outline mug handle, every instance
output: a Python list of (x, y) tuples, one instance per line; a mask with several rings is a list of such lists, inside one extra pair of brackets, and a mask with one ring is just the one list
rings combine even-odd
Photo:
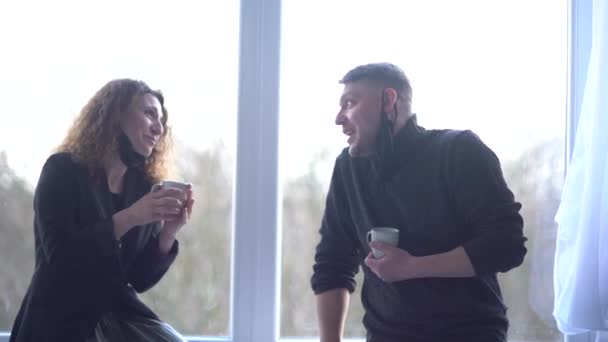
[(151, 188), (151, 192), (155, 192), (161, 189), (162, 187), (162, 182), (160, 183), (154, 184)]
[(372, 230), (370, 230), (369, 232), (368, 230), (366, 237), (367, 235), (367, 240), (368, 244), (371, 243), (372, 239)]

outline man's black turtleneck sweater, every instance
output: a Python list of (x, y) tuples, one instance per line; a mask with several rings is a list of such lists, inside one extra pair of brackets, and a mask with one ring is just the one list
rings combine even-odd
[[(521, 207), (505, 183), (498, 158), (472, 131), (440, 130), (426, 130), (418, 125), (414, 115), (394, 137), (390, 152), (382, 157), (351, 157), (346, 149), (337, 157), (328, 194), (313, 269), (311, 284), (316, 294), (337, 288), (345, 288), (352, 292), (355, 286), (354, 277), (361, 265), (364, 271), (362, 299), (365, 310), (363, 322), (368, 332), (368, 342), (413, 342), (434, 341), (505, 342), (508, 323), (496, 274), (507, 271), (521, 264), (526, 252), (522, 218), (519, 213)], [(387, 283), (378, 278), (363, 262), (370, 250), (365, 235), (372, 227), (394, 227), (400, 230), (399, 247), (418, 257), (446, 252), (462, 245), (471, 260), (476, 276), (467, 278), (423, 278)]]

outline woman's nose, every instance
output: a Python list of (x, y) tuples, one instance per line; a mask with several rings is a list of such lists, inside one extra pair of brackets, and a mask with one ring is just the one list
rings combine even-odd
[(152, 127), (152, 132), (157, 135), (162, 135), (164, 128), (161, 122), (159, 121), (158, 121), (154, 123)]

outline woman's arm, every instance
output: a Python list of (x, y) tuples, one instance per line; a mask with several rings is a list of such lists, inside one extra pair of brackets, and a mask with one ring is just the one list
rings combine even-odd
[(95, 272), (95, 267), (102, 263), (110, 261), (115, 265), (118, 261), (118, 255), (119, 245), (114, 237), (113, 230), (113, 222), (111, 217), (83, 226), (79, 226), (76, 219), (79, 212), (78, 166), (73, 162), (69, 154), (55, 154), (48, 159), (43, 168), (34, 196), (35, 230), (45, 261), (52, 266), (73, 271)]

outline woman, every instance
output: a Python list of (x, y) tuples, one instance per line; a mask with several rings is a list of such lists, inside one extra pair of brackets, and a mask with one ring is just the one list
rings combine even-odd
[(194, 203), (191, 185), (184, 191), (171, 187), (152, 192), (150, 187), (166, 177), (166, 160), (170, 138), (167, 123), (167, 112), (162, 94), (151, 89), (141, 81), (122, 79), (111, 81), (99, 90), (82, 110), (57, 153), (50, 156), (43, 167), (35, 192), (34, 203), (35, 221), (36, 269), (12, 330), (10, 341), (183, 341), (179, 334), (155, 315), (135, 294), (153, 287), (166, 272), (178, 253), (177, 232), (188, 222)]

